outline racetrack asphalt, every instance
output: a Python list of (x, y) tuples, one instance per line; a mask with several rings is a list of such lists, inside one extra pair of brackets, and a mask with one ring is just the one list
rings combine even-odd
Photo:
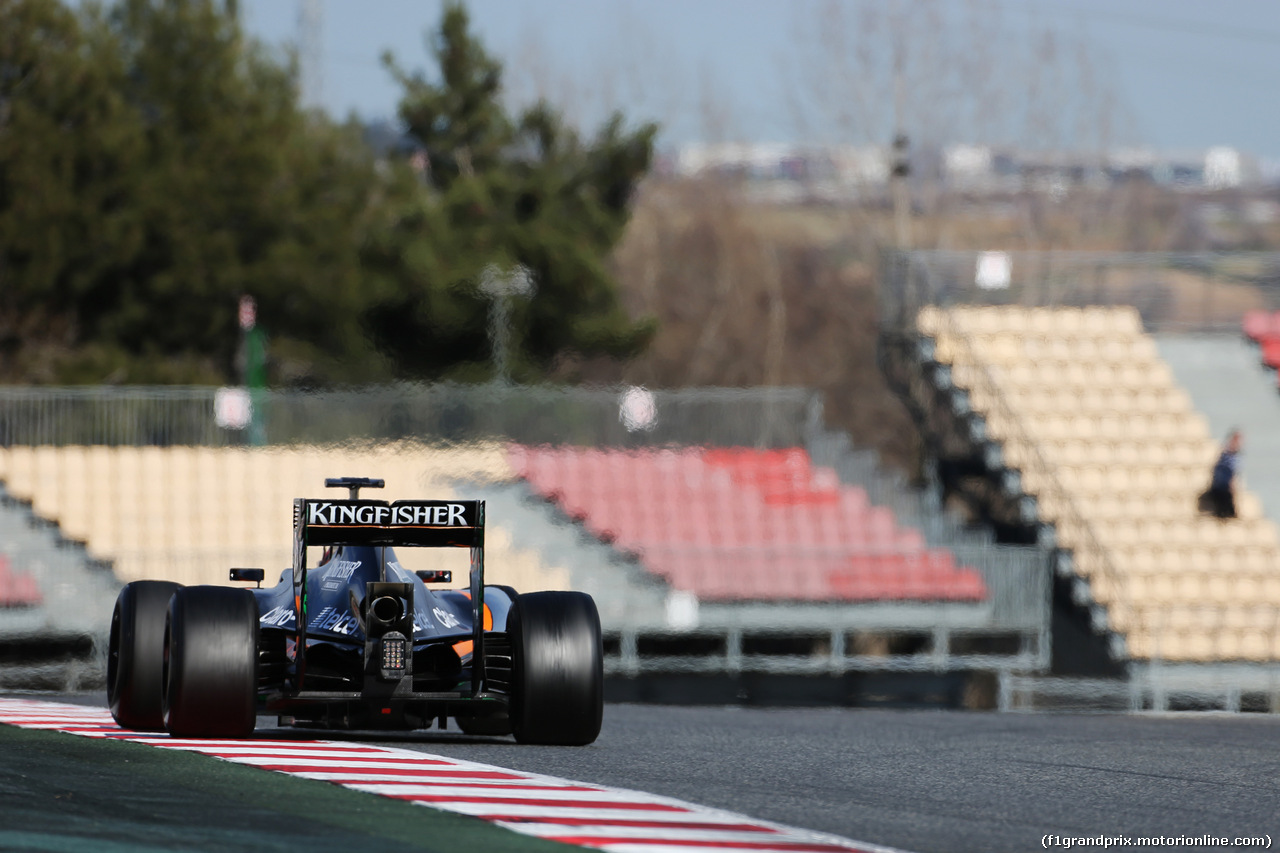
[(657, 793), (771, 820), (922, 853), (1040, 850), (1042, 836), (1236, 836), (1268, 834), (1280, 844), (1280, 719), (1237, 716), (1022, 715), (970, 712), (836, 709), (750, 709), (609, 705), (601, 738), (591, 747), (572, 749), (518, 746), (507, 741), (467, 742), (431, 732), (412, 747), (448, 756)]
[[(665, 795), (766, 819), (922, 853), (953, 851), (1023, 851), (1041, 848), (1042, 836), (1268, 836), (1280, 844), (1280, 718), (1246, 715), (1030, 715), (969, 712), (841, 709), (757, 709), (608, 705), (601, 738), (589, 748), (520, 747), (506, 738), (469, 738), (453, 731), (398, 734), (304, 732), (304, 736), (359, 740)], [(258, 735), (282, 734), (260, 717)], [(78, 701), (100, 704), (101, 697), (89, 696)]]

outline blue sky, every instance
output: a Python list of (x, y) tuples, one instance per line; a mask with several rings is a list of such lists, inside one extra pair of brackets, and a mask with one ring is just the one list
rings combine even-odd
[[(587, 126), (619, 107), (630, 117), (660, 121), (665, 145), (712, 138), (791, 142), (838, 135), (826, 122), (843, 96), (838, 91), (826, 92), (817, 104), (807, 102), (831, 26), (831, 9), (847, 22), (846, 43), (884, 47), (885, 38), (858, 33), (861, 15), (884, 18), (919, 0), (471, 0), (474, 27), (490, 50), (506, 63), (513, 100), (545, 93)], [(1068, 110), (1106, 128), (1107, 144), (1142, 144), (1164, 149), (1191, 149), (1227, 143), (1268, 158), (1280, 158), (1280, 112), (1274, 92), (1280, 79), (1280, 0), (936, 0), (955, 55), (984, 56), (998, 65), (1026, 46), (1029, 34), (1054, 30), (1060, 52), (1087, 52), (1092, 82), (1080, 87), (1070, 71), (1037, 107), (1053, 122)], [(337, 116), (353, 111), (365, 118), (393, 117), (398, 91), (377, 60), (382, 50), (391, 50), (406, 67), (426, 68), (423, 34), (440, 19), (441, 0), (324, 0), (323, 105)], [(268, 43), (283, 45), (297, 39), (299, 0), (240, 0), (247, 29)], [(975, 8), (995, 23), (977, 43), (955, 21)], [(982, 121), (972, 118), (951, 128), (957, 136), (980, 136)], [(883, 115), (893, 100), (887, 92), (866, 96)], [(1015, 87), (1028, 65), (998, 70)], [(921, 122), (937, 111), (921, 96)]]

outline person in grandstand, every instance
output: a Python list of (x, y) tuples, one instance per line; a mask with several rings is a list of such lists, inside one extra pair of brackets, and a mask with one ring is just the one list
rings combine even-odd
[(1200, 496), (1200, 511), (1208, 512), (1221, 519), (1236, 518), (1236, 513), (1233, 486), (1241, 444), (1241, 435), (1239, 430), (1232, 430), (1228, 435), (1222, 451), (1219, 456), (1212, 471), (1210, 487)]

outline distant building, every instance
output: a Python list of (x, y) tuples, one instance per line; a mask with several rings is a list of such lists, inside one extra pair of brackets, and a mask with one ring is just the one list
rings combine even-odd
[[(1258, 186), (1268, 179), (1280, 180), (1280, 166), (1265, 168), (1254, 158), (1234, 148), (1219, 145), (1206, 150), (1162, 151), (1146, 148), (1119, 148), (1101, 152), (1040, 151), (959, 143), (941, 148), (920, 148), (912, 151), (912, 173), (918, 178), (935, 178), (956, 191), (979, 194), (1005, 194), (1029, 190), (1057, 195), (1078, 188), (1103, 189), (1131, 179), (1145, 180), (1161, 186), (1190, 191)], [(891, 155), (887, 146), (809, 146), (781, 143), (721, 143), (684, 145), (677, 151), (671, 171), (680, 176), (719, 175), (743, 179), (762, 197), (780, 200), (822, 197), (840, 198), (881, 191), (889, 184)]]
[(1237, 149), (1222, 146), (1200, 151), (1158, 151), (1146, 148), (1120, 148), (1101, 153), (1027, 151), (968, 145), (954, 145), (944, 149), (943, 181), (957, 189), (981, 192), (1006, 192), (1026, 189), (1053, 190), (1081, 186), (1100, 188), (1136, 178), (1176, 189), (1195, 190), (1256, 186), (1263, 181), (1263, 173), (1255, 159)]
[(819, 188), (843, 187), (848, 188), (886, 185), (889, 177), (889, 153), (887, 147), (823, 146), (809, 146), (781, 143), (701, 143), (682, 146), (674, 159), (674, 173), (683, 177), (715, 175), (740, 178), (754, 182), (791, 182)]
[(1214, 189), (1234, 188), (1255, 185), (1262, 181), (1262, 171), (1256, 159), (1234, 148), (1226, 146), (1215, 146), (1206, 151), (1204, 157), (1204, 182), (1207, 187)]

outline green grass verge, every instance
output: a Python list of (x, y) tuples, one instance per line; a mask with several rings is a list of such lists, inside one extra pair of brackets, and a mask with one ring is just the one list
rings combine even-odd
[(498, 853), (548, 853), (581, 849), (520, 835), (480, 820), (347, 789), (327, 782), (301, 779), (194, 754), (131, 743), (0, 725), (0, 850), (74, 852), (87, 851), (213, 851), (234, 850), (353, 853), (357, 851), (494, 851)]

